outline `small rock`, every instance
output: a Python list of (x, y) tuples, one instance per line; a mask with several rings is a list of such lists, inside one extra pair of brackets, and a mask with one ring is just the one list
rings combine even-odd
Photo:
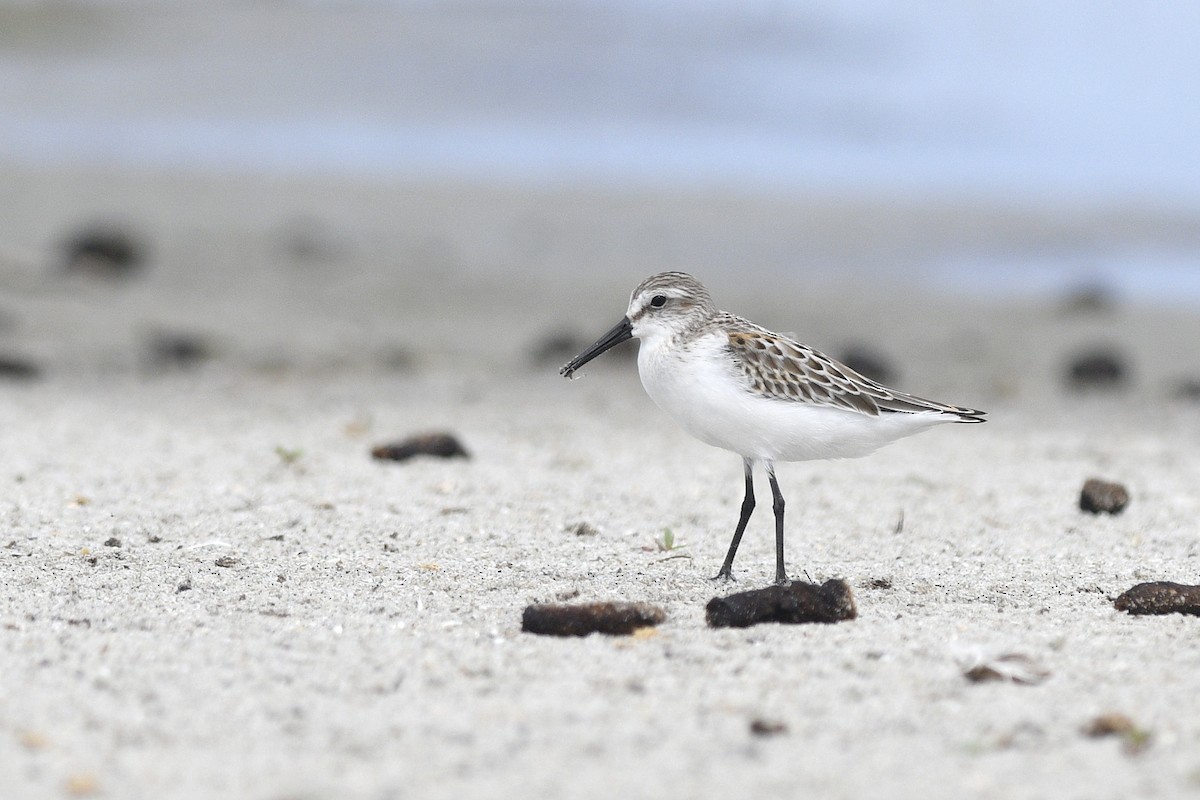
[(1091, 738), (1119, 737), (1122, 741), (1123, 749), (1127, 755), (1135, 755), (1146, 749), (1150, 744), (1152, 737), (1150, 732), (1137, 726), (1128, 716), (1119, 713), (1109, 712), (1098, 716), (1087, 725), (1082, 728), (1082, 733)]
[(852, 345), (843, 351), (838, 360), (860, 374), (872, 380), (885, 384), (896, 384), (896, 373), (886, 358), (876, 351), (866, 346), (860, 345)]
[(567, 637), (581, 637), (597, 632), (608, 635), (629, 635), (641, 628), (656, 626), (666, 620), (666, 613), (662, 608), (645, 603), (621, 602), (596, 602), (581, 604), (550, 604), (530, 605), (524, 611), (522, 619), (522, 630), (533, 634)]
[(155, 331), (148, 336), (147, 345), (147, 361), (152, 368), (162, 369), (173, 368), (189, 368), (194, 367), (210, 359), (213, 353), (209, 343), (203, 338), (195, 334), (165, 331)]
[(32, 380), (40, 377), (40, 370), (36, 364), (18, 356), (0, 354), (0, 379), (15, 380)]
[(1135, 729), (1135, 725), (1130, 718), (1123, 714), (1117, 713), (1106, 713), (1098, 716), (1082, 729), (1083, 734), (1092, 738), (1099, 738), (1114, 735), (1123, 735)]
[(750, 731), (754, 736), (767, 737), (779, 735), (787, 732), (788, 728), (785, 724), (779, 721), (756, 718), (750, 724)]
[(746, 627), (765, 622), (775, 622), (788, 624), (811, 623), (833, 623), (856, 618), (857, 612), (850, 587), (844, 580), (832, 579), (820, 586), (802, 581), (794, 581), (786, 585), (774, 585), (761, 589), (737, 593), (721, 598), (714, 598), (706, 605), (706, 622), (711, 627)]
[(1113, 389), (1119, 387), (1127, 381), (1126, 367), (1123, 359), (1113, 351), (1106, 349), (1096, 349), (1079, 354), (1070, 362), (1066, 376), (1068, 387), (1076, 390), (1099, 389)]
[(239, 563), (239, 559), (231, 556), (222, 556), (214, 561), (215, 565), (222, 568), (230, 568), (235, 566)]
[(83, 229), (67, 239), (63, 246), (65, 272), (109, 279), (127, 277), (142, 267), (145, 260), (144, 248), (132, 234), (114, 225), (102, 225)]
[(973, 682), (1008, 681), (1023, 685), (1036, 685), (1047, 679), (1051, 673), (1029, 656), (1018, 653), (1005, 653), (992, 658), (975, 660), (964, 672), (964, 677)]
[(1200, 585), (1188, 585), (1170, 582), (1148, 582), (1136, 585), (1117, 597), (1113, 604), (1116, 609), (1134, 615), (1156, 615), (1176, 613), (1200, 616)]
[(118, 548), (122, 547), (122, 543), (120, 539), (116, 537), (111, 537), (104, 542), (104, 546)]
[(1094, 514), (1105, 513), (1115, 515), (1121, 513), (1129, 503), (1129, 495), (1127, 489), (1121, 484), (1093, 478), (1086, 480), (1080, 494), (1079, 505), (1081, 510)]
[(400, 442), (381, 445), (374, 447), (371, 452), (372, 457), (377, 460), (403, 461), (418, 455), (428, 455), (443, 458), (451, 458), (455, 457), (470, 458), (469, 454), (454, 436), (447, 433), (429, 433), (411, 437)]
[(1172, 396), (1179, 400), (1191, 402), (1200, 402), (1200, 378), (1196, 377), (1180, 378), (1175, 382), (1171, 392)]

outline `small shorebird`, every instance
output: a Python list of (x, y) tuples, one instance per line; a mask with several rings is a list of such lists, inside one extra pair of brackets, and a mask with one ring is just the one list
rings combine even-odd
[(773, 495), (776, 541), (776, 583), (787, 583), (784, 555), (784, 501), (775, 476), (775, 462), (859, 457), (893, 441), (946, 422), (983, 423), (985, 412), (935, 402), (885, 387), (812, 348), (716, 308), (704, 286), (688, 274), (669, 271), (646, 278), (633, 292), (625, 318), (559, 371), (569, 379), (583, 365), (629, 337), (641, 339), (637, 365), (642, 383), (649, 396), (688, 433), (706, 443), (742, 455), (746, 490), (733, 540), (716, 578), (732, 579), (732, 563), (755, 504), (752, 474), (756, 463), (765, 468)]

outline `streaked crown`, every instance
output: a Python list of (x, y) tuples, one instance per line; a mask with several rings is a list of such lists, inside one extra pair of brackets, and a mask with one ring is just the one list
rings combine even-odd
[(706, 288), (692, 276), (681, 272), (663, 272), (647, 278), (633, 291), (627, 315), (633, 326), (634, 336), (642, 337), (657, 332), (677, 332), (699, 323), (716, 313), (716, 308)]

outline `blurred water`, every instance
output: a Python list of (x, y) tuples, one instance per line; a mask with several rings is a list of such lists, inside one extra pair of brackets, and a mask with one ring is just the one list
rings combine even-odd
[(1200, 3), (1123, 0), (1101, 4), (1085, 0), (863, 0), (859, 2), (762, 0), (601, 0), (477, 2), (129, 3), (114, 0), (87, 5), (6, 3), (0, 15), (0, 160), (30, 164), (107, 164), (228, 171), (317, 172), (353, 175), (685, 186), (715, 184), (808, 194), (849, 193), (901, 198), (986, 198), (1014, 204), (1151, 207), (1193, 215), (1200, 205)]

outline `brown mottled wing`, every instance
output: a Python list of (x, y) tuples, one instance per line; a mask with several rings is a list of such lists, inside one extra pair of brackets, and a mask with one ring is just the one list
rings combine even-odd
[(885, 412), (912, 413), (934, 411), (959, 417), (966, 421), (977, 421), (982, 412), (938, 403), (887, 388), (812, 348), (768, 331), (739, 318), (732, 318), (726, 322), (734, 322), (728, 335), (730, 351), (751, 388), (765, 397), (846, 409), (872, 416)]

